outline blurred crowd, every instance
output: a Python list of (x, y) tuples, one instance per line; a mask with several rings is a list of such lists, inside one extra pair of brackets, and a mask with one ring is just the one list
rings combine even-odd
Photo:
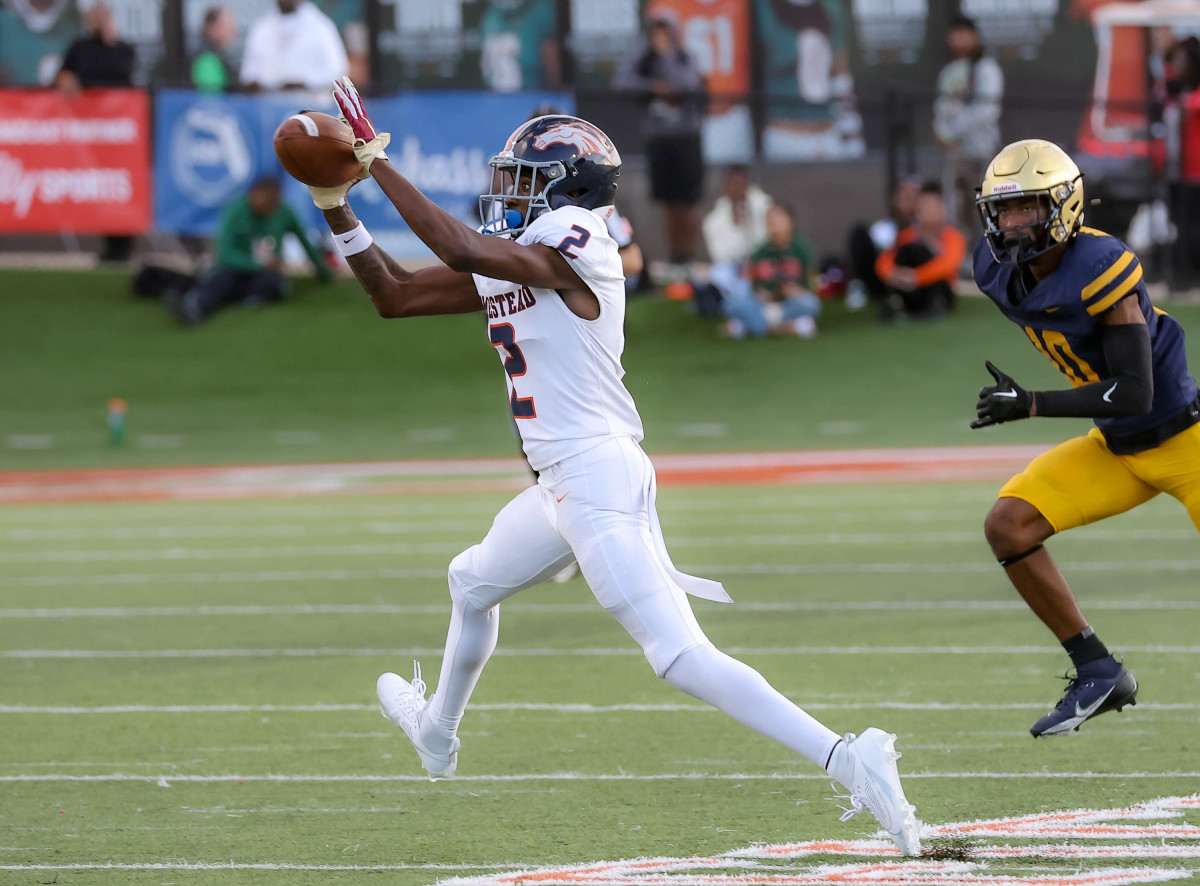
[[(939, 152), (938, 165), (922, 171), (911, 157), (877, 196), (879, 218), (862, 218), (842, 232), (804, 230), (806, 191), (769, 194), (758, 182), (762, 156), (800, 160), (856, 156), (864, 144), (845, 49), (845, 14), (826, 2), (789, 6), (768, 0), (753, 0), (758, 36), (765, 45), (784, 35), (762, 72), (768, 97), (786, 92), (788, 100), (765, 105), (768, 125), (739, 143), (739, 114), (749, 112), (721, 90), (739, 86), (735, 75), (721, 72), (681, 28), (679, 2), (646, 2), (642, 38), (607, 75), (608, 90), (638, 108), (647, 186), (637, 197), (658, 209), (638, 220), (661, 231), (662, 254), (650, 254), (634, 276), (631, 292), (659, 285), (721, 321), (724, 334), (737, 338), (770, 335), (808, 338), (816, 333), (824, 304), (842, 298), (851, 310), (872, 309), (881, 321), (936, 320), (951, 315), (979, 227), (974, 197), (988, 161), (1003, 143), (1004, 71), (987, 50), (976, 22), (959, 14), (945, 18), (945, 64), (925, 89), (931, 95), (929, 140)], [(189, 0), (182, 7), (189, 22), (187, 81), (201, 92), (294, 93), (300, 102), (323, 99), (330, 82), (346, 74), (365, 87), (373, 72), (362, 6), (319, 0), (235, 0), (207, 5)], [(1186, 222), (1200, 215), (1200, 40), (1158, 38), (1151, 58), (1156, 188), (1127, 231), (1136, 248), (1164, 251), (1173, 281), (1184, 287), (1198, 284), (1200, 227)], [(106, 0), (0, 0), (0, 86), (19, 64), (68, 97), (90, 87), (116, 87), (148, 82), (167, 62), (140, 58), (146, 44), (126, 41)], [(483, 82), (498, 92), (562, 86), (563, 48), (549, 1), (489, 0), (478, 24), (482, 42), (479, 64)], [(232, 298), (208, 292), (172, 302), (177, 314), (195, 323)], [(256, 221), (267, 183), (259, 182), (236, 202), (240, 219)], [(105, 237), (101, 259), (125, 262), (134, 247), (130, 236)], [(277, 241), (293, 233), (293, 219), (278, 220), (278, 205), (265, 213)], [(283, 292), (273, 279), (265, 297), (257, 281), (248, 300), (276, 300)], [(275, 261), (246, 249), (253, 270), (278, 271)], [(821, 42), (819, 71), (795, 54)], [(320, 249), (305, 241), (304, 248), (321, 274), (329, 271)], [(25, 32), (17, 45), (7, 24), (19, 19)], [(211, 257), (215, 268), (224, 263), (219, 235)], [(437, 65), (424, 63), (412, 76), (426, 77)], [(398, 0), (398, 13), (416, 8), (412, 2)], [(749, 15), (734, 27), (751, 28)]]

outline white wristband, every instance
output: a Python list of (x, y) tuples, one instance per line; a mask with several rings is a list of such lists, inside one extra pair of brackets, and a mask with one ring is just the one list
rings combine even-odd
[(373, 239), (361, 221), (360, 221), (355, 228), (347, 232), (333, 235), (333, 239), (340, 254), (345, 257), (351, 256), (363, 252), (373, 244)]

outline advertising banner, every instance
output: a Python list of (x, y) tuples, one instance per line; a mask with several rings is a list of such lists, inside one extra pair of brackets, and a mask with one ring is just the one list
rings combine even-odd
[(54, 92), (27, 90), (0, 90), (0, 231), (11, 233), (50, 233), (68, 230), (77, 233), (138, 234), (150, 226), (150, 176), (148, 102), (146, 94), (138, 90), (85, 90), (78, 99), (68, 99)]
[[(304, 186), (287, 176), (275, 157), (271, 138), (280, 121), (301, 109), (287, 96), (203, 95), (188, 91), (162, 90), (156, 98), (155, 222), (163, 230), (207, 236), (215, 231), (222, 208), (261, 175), (277, 176), (284, 182), (286, 199), (318, 229), (324, 225)], [(398, 169), (438, 205), (473, 227), (478, 226), (478, 196), (489, 187), (488, 160), (501, 149), (510, 133), (541, 103), (551, 102), (570, 112), (574, 106), (571, 96), (555, 93), (508, 95), (480, 92), (436, 92), (367, 99), (369, 110), (379, 129), (393, 134), (388, 156)], [(428, 254), (372, 180), (357, 185), (350, 196), (356, 213), (383, 248), (401, 255)]]

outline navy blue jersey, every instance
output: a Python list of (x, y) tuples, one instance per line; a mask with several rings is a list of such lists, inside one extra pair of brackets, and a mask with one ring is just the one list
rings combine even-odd
[(1059, 267), (1025, 294), (1014, 266), (996, 261), (984, 237), (974, 250), (973, 271), (976, 284), (1010, 320), (1022, 327), (1032, 342), (1076, 386), (1112, 377), (1104, 357), (1101, 340), (1101, 315), (1127, 296), (1135, 296), (1148, 327), (1152, 350), (1154, 394), (1152, 411), (1147, 415), (1094, 419), (1105, 436), (1123, 437), (1158, 427), (1185, 410), (1197, 398), (1197, 386), (1187, 367), (1183, 330), (1174, 318), (1151, 305), (1143, 280), (1143, 272), (1139, 260), (1123, 242), (1098, 230), (1082, 227), (1066, 249)]

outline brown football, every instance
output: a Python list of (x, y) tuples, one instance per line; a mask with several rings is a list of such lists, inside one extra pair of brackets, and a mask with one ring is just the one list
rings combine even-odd
[(279, 160), (287, 172), (302, 183), (318, 187), (335, 187), (349, 181), (360, 174), (362, 168), (353, 152), (354, 136), (349, 126), (340, 119), (318, 111), (303, 111), (289, 117), (280, 124), (274, 135), (274, 149)]

